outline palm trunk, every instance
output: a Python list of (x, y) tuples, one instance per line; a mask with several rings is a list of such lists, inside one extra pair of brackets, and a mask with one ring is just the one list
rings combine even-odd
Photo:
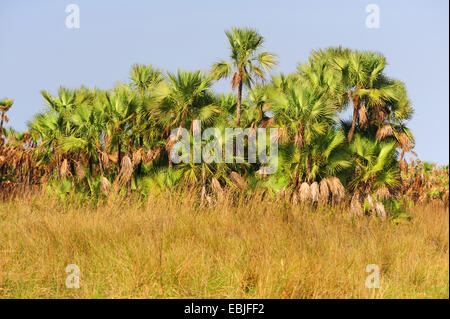
[(239, 82), (238, 87), (237, 106), (237, 113), (236, 122), (237, 126), (240, 126), (241, 111), (242, 93), (243, 84), (242, 81), (242, 74), (240, 70), (239, 72)]
[(93, 169), (94, 171), (93, 166), (93, 162), (91, 157), (90, 156), (88, 161), (89, 167), (89, 173), (92, 178), (94, 173)]
[(348, 142), (351, 142), (353, 138), (355, 129), (356, 127), (357, 118), (359, 110), (359, 96), (356, 96), (353, 100), (353, 112), (352, 123), (351, 128), (348, 134)]
[(310, 175), (311, 173), (313, 162), (312, 164), (312, 159), (309, 155), (306, 162), (306, 176), (307, 182), (311, 183)]
[[(140, 162), (139, 163), (137, 167), (137, 175), (140, 176), (141, 176), (142, 172), (142, 161)], [(139, 149), (143, 148), (143, 137), (141, 136), (139, 136)]]
[(304, 143), (304, 125), (303, 121), (300, 121), (299, 126), (299, 128), (297, 134), (297, 138), (296, 143), (299, 151), (301, 151), (302, 148)]
[(118, 173), (120, 173), (121, 167), (122, 154), (121, 153), (121, 141), (119, 136), (118, 143), (118, 161), (117, 166), (118, 164)]

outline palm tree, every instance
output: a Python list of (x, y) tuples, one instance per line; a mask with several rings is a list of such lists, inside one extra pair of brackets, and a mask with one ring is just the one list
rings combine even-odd
[(42, 164), (46, 164), (51, 163), (55, 155), (54, 153), (56, 150), (56, 142), (58, 138), (61, 135), (58, 129), (58, 116), (54, 112), (48, 111), (36, 114), (33, 118), (28, 124), (29, 130), (32, 137), (36, 142), (37, 145), (36, 152), (37, 161), (38, 165)]
[(110, 146), (113, 147), (115, 146), (117, 150), (117, 164), (118, 172), (120, 172), (122, 163), (122, 155), (124, 150), (124, 146), (129, 139), (129, 134), (132, 128), (131, 121), (135, 115), (139, 105), (139, 100), (135, 93), (130, 91), (125, 88), (119, 87), (113, 93), (107, 92), (103, 93), (99, 101), (104, 107), (107, 126), (106, 133), (107, 137), (110, 141)]
[[(139, 106), (133, 119), (133, 139), (137, 140), (138, 146), (139, 149), (135, 152), (143, 152), (144, 144), (144, 137), (151, 146), (158, 143), (158, 132), (160, 128), (154, 115), (154, 111), (160, 103), (167, 93), (167, 85), (162, 70), (155, 68), (151, 65), (135, 64), (130, 71), (131, 88), (137, 92), (140, 101)], [(139, 162), (136, 172), (139, 177), (142, 173), (142, 162)]]
[(141, 96), (143, 96), (149, 93), (164, 81), (164, 77), (162, 72), (160, 69), (154, 68), (152, 65), (134, 64), (130, 72), (131, 86), (138, 91)]
[(303, 149), (301, 157), (302, 164), (306, 172), (305, 177), (308, 182), (318, 181), (317, 182), (325, 178), (337, 176), (352, 165), (352, 163), (345, 139), (345, 135), (341, 128), (337, 129), (331, 125), (325, 135), (322, 135), (315, 139), (313, 143), (306, 144)]
[[(335, 105), (337, 110), (341, 110), (347, 96), (346, 94), (343, 94), (343, 84), (337, 71), (332, 67), (331, 56), (336, 53), (336, 50), (329, 49), (325, 50), (321, 50), (313, 51), (306, 64), (298, 63), (297, 72), (294, 76), (293, 80), (297, 79), (301, 80), (314, 88), (320, 88), (326, 91), (326, 98)], [(344, 49), (340, 49), (341, 52)]]
[(265, 76), (264, 72), (272, 69), (277, 63), (277, 59), (274, 54), (267, 52), (260, 52), (264, 42), (264, 39), (256, 30), (248, 28), (233, 28), (225, 32), (229, 42), (231, 51), (231, 61), (229, 62), (223, 60), (217, 63), (212, 66), (212, 73), (215, 79), (219, 79), (231, 77), (231, 88), (238, 91), (237, 97), (236, 124), (240, 126), (243, 85), (250, 89), (253, 83), (258, 80), (265, 81)]
[[(307, 156), (303, 156), (305, 153), (303, 149), (305, 146), (309, 146), (318, 138), (326, 134), (329, 128), (335, 121), (334, 106), (325, 98), (324, 91), (311, 88), (311, 86), (295, 81), (290, 83), (284, 88), (284, 92), (274, 89), (271, 94), (270, 110), (274, 115), (275, 122), (281, 129), (280, 141), (293, 141), (296, 148), (296, 163), (294, 167), (294, 190), (296, 191), (300, 184), (300, 180), (303, 173), (310, 179), (313, 167), (312, 158)], [(302, 160), (306, 158), (306, 162)]]
[(350, 150), (352, 154), (353, 172), (348, 184), (350, 188), (358, 198), (364, 198), (381, 188), (385, 188), (391, 191), (395, 191), (400, 184), (400, 177), (396, 159), (396, 146), (395, 142), (383, 142), (379, 143), (376, 139), (367, 138), (357, 134), (350, 145)]
[(11, 100), (7, 98), (2, 99), (4, 100), (0, 100), (0, 146), (2, 146), (4, 142), (3, 136), (4, 132), (3, 131), (3, 127), (4, 121), (7, 121), (8, 119), (5, 114), (12, 106), (14, 102), (14, 100)]
[(411, 111), (403, 84), (399, 81), (390, 79), (383, 74), (384, 69), (386, 65), (386, 60), (383, 55), (371, 52), (361, 52), (356, 50), (352, 51), (340, 48), (330, 48), (317, 55), (323, 60), (327, 60), (333, 70), (337, 73), (340, 83), (336, 88), (341, 90), (339, 101), (342, 107), (352, 103), (353, 111), (352, 120), (350, 128), (348, 132), (348, 142), (352, 141), (357, 124), (362, 129), (367, 128), (371, 125), (375, 125), (379, 128), (386, 119), (393, 111), (395, 107), (400, 107), (398, 114), (403, 113), (399, 119), (407, 119)]
[(178, 70), (177, 74), (168, 72), (168, 76), (169, 86), (167, 94), (162, 101), (156, 113), (165, 127), (166, 131), (178, 127), (191, 127), (193, 120), (199, 120), (211, 124), (215, 116), (220, 113), (220, 108), (215, 104), (215, 100), (211, 91), (212, 81), (210, 77), (199, 71), (191, 72)]
[(307, 86), (303, 86), (294, 84), (287, 87), (285, 92), (273, 91), (271, 95), (271, 104), (270, 111), (275, 115), (275, 122), (279, 124), (288, 136), (292, 138), (300, 151), (304, 144), (309, 144), (316, 137), (325, 134), (329, 126), (334, 123), (335, 119), (334, 114), (334, 107), (324, 97), (324, 93)]
[(89, 169), (89, 176), (94, 176), (94, 171), (93, 164), (98, 163), (103, 176), (103, 169), (100, 157), (103, 151), (101, 137), (106, 128), (103, 111), (98, 105), (82, 105), (77, 107), (70, 119), (71, 122), (74, 127), (73, 135), (61, 137), (58, 141), (58, 147), (60, 151), (75, 153), (80, 157), (87, 158), (87, 165)]
[[(307, 201), (327, 203), (331, 198), (331, 202), (336, 204), (340, 202), (344, 199), (344, 188), (341, 182), (343, 180), (352, 164), (351, 158), (346, 141), (345, 135), (341, 128), (336, 128), (333, 126), (329, 126), (326, 134), (314, 138), (312, 142), (304, 145), (300, 151), (294, 143), (290, 142), (279, 145), (279, 149), (278, 168), (277, 172), (269, 177), (268, 187), (278, 191), (282, 188), (286, 189), (290, 180), (293, 185), (292, 191), (292, 202), (297, 203), (297, 192), (301, 187), (306, 185), (311, 186), (310, 193), (303, 193), (310, 197)], [(311, 191), (316, 187), (319, 192), (312, 196), (315, 191)]]
[(51, 111), (58, 115), (58, 121), (60, 128), (62, 134), (70, 135), (71, 129), (70, 117), (72, 116), (73, 112), (77, 107), (77, 106), (89, 101), (93, 97), (89, 95), (89, 90), (83, 87), (80, 89), (70, 89), (61, 87), (58, 89), (58, 93), (56, 97), (54, 97), (47, 91), (41, 91), (41, 94), (44, 98), (48, 107), (49, 107)]
[(168, 155), (169, 165), (171, 168), (172, 164), (169, 154), (172, 147), (176, 141), (170, 135), (171, 130), (177, 128), (188, 128), (192, 131), (193, 120), (199, 120), (204, 123), (212, 124), (214, 120), (220, 113), (221, 109), (216, 103), (214, 96), (211, 91), (212, 80), (209, 76), (199, 71), (190, 72), (178, 70), (177, 74), (168, 72), (168, 91), (166, 96), (164, 97), (154, 113), (163, 128), (163, 134), (166, 139), (166, 151)]
[(249, 93), (248, 98), (248, 102), (249, 106), (244, 111), (244, 118), (246, 118), (245, 127), (251, 127), (255, 129), (260, 126), (263, 127), (267, 127), (272, 119), (271, 114), (266, 113), (270, 108), (270, 85), (257, 85), (252, 88)]

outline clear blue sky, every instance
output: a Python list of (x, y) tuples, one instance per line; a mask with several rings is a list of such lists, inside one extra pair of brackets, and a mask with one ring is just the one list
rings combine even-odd
[[(166, 70), (187, 69), (206, 69), (219, 58), (228, 57), (228, 48), (224, 30), (234, 26), (251, 26), (257, 28), (266, 39), (266, 49), (279, 55), (280, 64), (276, 71), (290, 72), (295, 70), (297, 63), (306, 60), (311, 50), (323, 47), (342, 45), (346, 47), (382, 52), (388, 60), (387, 74), (405, 82), (416, 112), (410, 125), (416, 137), (416, 149), (421, 159), (443, 164), (449, 162), (449, 5), (447, 0), (417, 1), (406, 0), (386, 1), (343, 0), (339, 1), (239, 1), (235, 0), (219, 1), (83, 1), (28, 1), (17, 0), (0, 2), (0, 97), (14, 98), (16, 102), (9, 114), (12, 127), (25, 130), (27, 121), (44, 106), (39, 92), (43, 89), (55, 92), (60, 85), (74, 87), (82, 84), (106, 89), (112, 87), (116, 81), (127, 81), (129, 68), (134, 63), (150, 63)], [(366, 5), (376, 3), (380, 9), (380, 29), (369, 29), (365, 27)], [(80, 9), (80, 29), (67, 29), (65, 6), (71, 3), (77, 4)], [(217, 89), (228, 90), (227, 84), (223, 83)]]

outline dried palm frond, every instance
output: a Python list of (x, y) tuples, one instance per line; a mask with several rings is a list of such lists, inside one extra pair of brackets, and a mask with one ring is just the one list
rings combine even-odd
[(377, 216), (381, 218), (382, 219), (386, 219), (386, 214), (384, 206), (381, 202), (377, 202), (375, 206), (375, 208)]
[(162, 150), (162, 148), (158, 147), (153, 150), (152, 159), (153, 160), (157, 159), (160, 155)]
[(42, 184), (44, 184), (48, 182), (49, 178), (49, 174), (46, 172), (40, 177), (39, 182)]
[(101, 191), (104, 195), (108, 195), (110, 191), (111, 187), (111, 183), (109, 181), (106, 177), (102, 176), (100, 182), (100, 187)]
[(402, 174), (406, 174), (408, 171), (408, 164), (406, 160), (403, 160), (399, 163), (401, 171)]
[(359, 110), (359, 124), (361, 127), (365, 127), (367, 123), (368, 119), (367, 115), (367, 111), (364, 104), (362, 104)]
[(345, 191), (344, 187), (340, 181), (337, 177), (328, 177), (326, 180), (328, 184), (330, 190), (333, 197), (333, 202), (336, 204), (340, 203), (345, 197)]
[(133, 165), (137, 165), (142, 162), (143, 149), (141, 148), (139, 149), (134, 151), (132, 155), (132, 159)]
[(21, 161), (22, 157), (22, 154), (17, 154), (17, 155), (13, 153), (12, 154), (10, 152), (11, 156), (10, 155), (11, 160), (9, 160), (11, 163), (12, 169), (15, 170), (17, 168), (17, 164)]
[(230, 84), (231, 84), (232, 90), (235, 90), (237, 88), (239, 81), (240, 78), (238, 73), (236, 72), (235, 72), (232, 77)]
[(206, 187), (204, 186), (202, 186), (201, 195), (201, 205), (205, 204), (204, 203), (204, 200), (206, 196)]
[(377, 190), (375, 193), (376, 198), (379, 200), (383, 200), (390, 199), (392, 196), (388, 188), (386, 187), (382, 187), (378, 189)]
[(169, 138), (166, 140), (165, 149), (167, 153), (170, 153), (171, 150), (176, 143), (176, 140), (174, 139)]
[(117, 165), (118, 161), (118, 152), (115, 152), (115, 153), (108, 155), (108, 157), (109, 161), (110, 161), (115, 164)]
[(154, 151), (150, 150), (145, 153), (144, 152), (143, 158), (143, 162), (146, 164), (150, 164), (152, 161), (153, 152)]
[(67, 176), (69, 172), (69, 168), (68, 161), (67, 159), (64, 159), (60, 167), (60, 175), (61, 177), (65, 177)]
[(143, 154), (143, 160), (145, 164), (149, 164), (160, 156), (162, 149), (163, 148), (158, 147), (154, 149), (152, 149)]
[(211, 182), (211, 186), (212, 190), (216, 193), (219, 198), (222, 198), (223, 190), (217, 178), (213, 177), (212, 176)]
[(350, 211), (351, 215), (356, 216), (363, 216), (363, 207), (361, 202), (360, 197), (358, 192), (355, 192), (352, 197), (350, 205)]
[(281, 129), (280, 127), (277, 131), (277, 134), (279, 139), (282, 139), (287, 136), (287, 129), (283, 127)]
[(121, 162), (121, 168), (119, 176), (120, 183), (124, 183), (123, 184), (129, 181), (132, 175), (133, 171), (133, 165), (131, 160), (127, 155), (125, 156), (124, 156)]
[(326, 179), (322, 179), (319, 185), (320, 192), (319, 193), (319, 202), (323, 205), (327, 204), (328, 202), (329, 197), (330, 193), (328, 185)]
[(77, 175), (80, 179), (84, 179), (86, 175), (86, 173), (84, 167), (81, 163), (82, 162), (77, 161), (75, 164), (75, 171)]
[[(265, 119), (264, 118), (261, 122), (261, 127), (264, 128), (269, 127), (267, 126), (271, 125), (272, 122), (274, 122), (274, 118), (272, 116), (271, 118)], [(278, 135), (281, 133), (277, 132)]]
[(383, 123), (385, 120), (387, 116), (387, 115), (386, 111), (382, 105), (377, 105), (374, 107), (373, 116), (375, 123)]
[[(102, 163), (102, 165), (104, 169), (108, 169), (110, 166), (110, 159), (108, 155), (104, 152), (101, 152), (100, 157), (100, 159)], [(116, 162), (114, 163), (117, 163), (117, 159)]]
[(398, 141), (400, 145), (401, 148), (406, 151), (410, 151), (412, 147), (411, 139), (410, 139), (406, 133), (402, 132), (401, 132), (398, 137)]
[(313, 182), (310, 187), (311, 198), (312, 202), (318, 202), (319, 200), (319, 193), (320, 195), (319, 184), (317, 182)]
[(294, 140), (295, 146), (296, 144), (298, 148), (301, 148), (303, 145), (303, 135), (299, 133), (298, 132), (295, 136)]
[(344, 200), (345, 198), (345, 189), (341, 182), (338, 178), (334, 177), (334, 180), (335, 186), (337, 190), (336, 202), (340, 202)]
[(385, 138), (393, 135), (394, 133), (392, 126), (388, 124), (385, 124), (377, 130), (376, 135), (377, 140), (380, 141)]
[(311, 201), (311, 192), (310, 187), (308, 183), (305, 182), (301, 184), (299, 191), (299, 195), (300, 201), (305, 202)]
[(230, 177), (240, 188), (245, 189), (247, 187), (247, 183), (245, 179), (236, 172), (234, 171), (233, 170), (230, 174)]

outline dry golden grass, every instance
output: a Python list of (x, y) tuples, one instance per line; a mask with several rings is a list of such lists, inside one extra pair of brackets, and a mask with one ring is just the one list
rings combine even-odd
[[(442, 207), (417, 207), (411, 211), (412, 221), (396, 225), (391, 222), (369, 217), (354, 219), (339, 211), (322, 210), (314, 211), (297, 206), (293, 209), (280, 202), (239, 199), (234, 205), (225, 200), (214, 207), (199, 208), (197, 196), (188, 194), (164, 193), (139, 204), (131, 200), (114, 202), (98, 207), (70, 207), (42, 193), (0, 204), (0, 298), (449, 298), (449, 212)], [(378, 290), (365, 288), (366, 264), (378, 264), (381, 269), (381, 286)], [(78, 265), (81, 271), (80, 289), (68, 289), (65, 285), (67, 274), (64, 270), (69, 263)]]

